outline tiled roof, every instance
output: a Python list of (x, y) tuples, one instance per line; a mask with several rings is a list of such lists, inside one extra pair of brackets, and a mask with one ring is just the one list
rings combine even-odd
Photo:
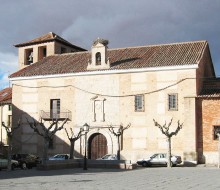
[(213, 78), (211, 79), (206, 79), (203, 83), (203, 88), (199, 95), (197, 96), (200, 98), (220, 98), (220, 78)]
[(50, 32), (46, 34), (34, 39), (23, 43), (17, 44), (16, 43), (15, 47), (21, 47), (31, 45), (42, 43), (53, 41), (58, 41), (68, 46), (82, 50), (86, 50), (82, 48), (74, 45), (62, 38), (58, 35), (52, 32)]
[(12, 88), (6, 88), (0, 91), (0, 105), (3, 104), (11, 103), (12, 97)]
[[(194, 42), (190, 42), (158, 45), (135, 47), (115, 49), (108, 49), (107, 56), (110, 62), (110, 68), (107, 70), (116, 70), (142, 68), (160, 67), (173, 66), (179, 66), (197, 64), (199, 63), (200, 59), (203, 54), (204, 50), (208, 45), (207, 41), (198, 41)], [(85, 52), (72, 53), (57, 55), (49, 56), (40, 61), (25, 68), (11, 75), (10, 78), (17, 77), (37, 76), (58, 74), (62, 74), (83, 72), (87, 71), (88, 60), (91, 59), (91, 52)]]

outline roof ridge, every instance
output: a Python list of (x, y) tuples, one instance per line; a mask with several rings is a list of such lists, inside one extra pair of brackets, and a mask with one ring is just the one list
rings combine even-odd
[(199, 41), (195, 41), (181, 42), (168, 43), (162, 44), (154, 44), (156, 45), (152, 44), (148, 45), (137, 46), (133, 46), (121, 48), (113, 48), (108, 50), (117, 50), (128, 49), (137, 48), (152, 47), (158, 47), (162, 46), (175, 45), (186, 44), (195, 43), (204, 42), (202, 43), (206, 42), (207, 44), (207, 40), (197, 40)]

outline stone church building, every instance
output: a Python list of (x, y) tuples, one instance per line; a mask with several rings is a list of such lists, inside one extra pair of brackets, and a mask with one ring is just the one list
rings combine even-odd
[[(166, 152), (167, 148), (166, 138), (154, 124), (153, 119), (162, 125), (172, 120), (171, 131), (176, 129), (178, 121), (184, 124), (178, 135), (172, 138), (172, 153), (181, 156), (184, 161), (195, 163), (216, 163), (218, 159), (216, 146), (209, 151), (204, 144), (202, 131), (204, 115), (203, 108), (204, 88), (205, 84), (211, 84), (205, 80), (216, 77), (207, 41), (198, 41), (168, 44), (142, 46), (113, 49), (108, 48), (108, 40), (98, 39), (91, 43), (91, 50), (86, 50), (67, 41), (51, 32), (33, 40), (15, 45), (18, 49), (20, 71), (13, 73), (10, 77), (13, 95), (12, 99), (13, 109), (13, 125), (17, 125), (17, 121), (21, 120), (21, 127), (16, 131), (14, 143), (14, 152), (34, 153), (42, 156), (43, 142), (42, 137), (37, 135), (28, 125), (27, 118), (42, 122), (48, 126), (55, 117), (61, 122), (68, 117), (68, 121), (64, 127), (69, 131), (71, 127), (76, 135), (86, 122), (90, 127), (87, 136), (87, 154), (89, 159), (95, 159), (106, 154), (116, 154), (118, 149), (117, 137), (108, 129), (111, 125), (116, 133), (121, 126), (128, 127), (120, 138), (121, 159), (131, 160), (133, 162), (140, 158), (146, 157), (158, 152)], [(49, 154), (68, 153), (70, 144), (64, 129), (57, 132), (49, 148)], [(75, 157), (81, 157), (84, 153), (85, 146), (84, 135), (75, 143)], [(220, 121), (216, 121), (215, 125), (220, 125)]]

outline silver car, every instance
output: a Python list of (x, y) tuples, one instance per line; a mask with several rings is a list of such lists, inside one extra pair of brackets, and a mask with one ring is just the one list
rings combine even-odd
[[(145, 159), (145, 158), (141, 159), (140, 158), (137, 162), (137, 164), (142, 166), (144, 167), (158, 165), (167, 165), (167, 158), (166, 153), (157, 153), (153, 155), (149, 158)], [(171, 155), (171, 166), (176, 166), (176, 165), (181, 163), (182, 161), (181, 156)]]
[[(7, 157), (3, 156), (5, 155), (0, 154), (0, 170), (3, 169), (7, 169), (8, 165), (8, 161)], [(11, 160), (11, 168), (12, 170), (17, 167), (18, 167), (18, 161), (14, 160)]]
[(107, 154), (102, 157), (97, 159), (98, 160), (117, 160), (117, 155), (115, 154)]

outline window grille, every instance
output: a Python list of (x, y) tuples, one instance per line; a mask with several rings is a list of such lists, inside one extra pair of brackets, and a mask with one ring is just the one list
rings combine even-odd
[(135, 111), (144, 111), (144, 95), (136, 95), (135, 98)]
[(176, 110), (174, 111), (178, 110), (178, 95), (176, 94), (168, 94), (168, 110)]

